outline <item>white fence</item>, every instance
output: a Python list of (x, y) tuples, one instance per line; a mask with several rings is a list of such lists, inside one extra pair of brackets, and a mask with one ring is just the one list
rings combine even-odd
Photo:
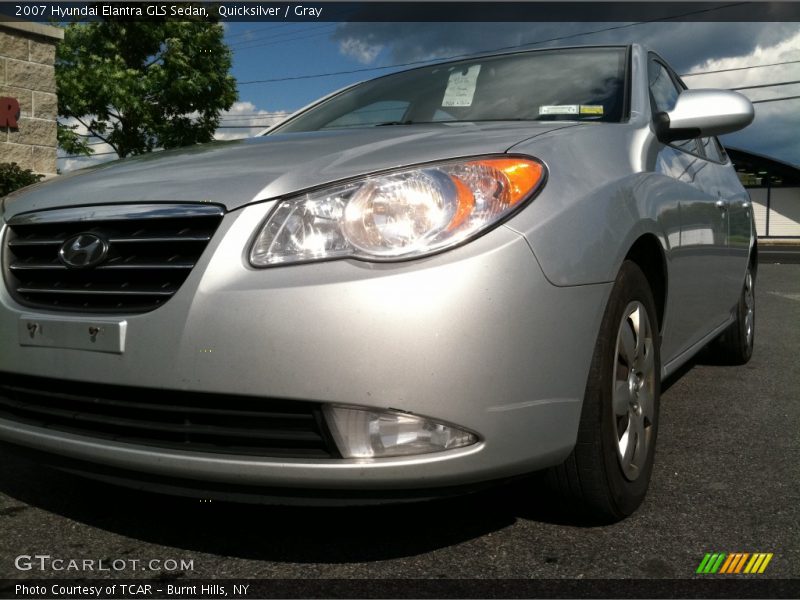
[(800, 237), (800, 187), (776, 187), (771, 189), (765, 188), (748, 188), (753, 208), (758, 237)]

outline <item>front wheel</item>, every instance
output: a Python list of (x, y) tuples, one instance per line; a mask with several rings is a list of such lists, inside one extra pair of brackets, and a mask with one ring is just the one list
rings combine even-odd
[(645, 275), (635, 263), (625, 260), (616, 280), (605, 312), (596, 344), (584, 398), (577, 442), (572, 453), (564, 463), (550, 470), (549, 478), (559, 493), (593, 519), (608, 522), (618, 521), (634, 512), (644, 499), (652, 472), (657, 433), (660, 389), (660, 363), (658, 326), (654, 299)]

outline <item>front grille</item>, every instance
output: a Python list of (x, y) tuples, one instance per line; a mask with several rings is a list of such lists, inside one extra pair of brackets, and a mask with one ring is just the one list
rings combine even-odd
[(329, 458), (339, 457), (324, 422), (319, 403), (269, 399), (244, 396), (174, 391), (68, 381), (0, 373), (0, 418), (43, 428), (116, 441), (163, 448), (227, 454), (282, 457)]
[[(85, 312), (144, 312), (157, 308), (172, 297), (186, 279), (220, 223), (224, 211), (218, 206), (191, 204), (140, 204), (136, 205), (110, 205), (51, 210), (19, 215), (9, 220), (5, 245), (4, 270), (8, 287), (17, 301), (30, 307)], [(98, 265), (82, 268), (70, 267), (59, 255), (60, 250), (82, 233), (106, 243), (107, 251)]]

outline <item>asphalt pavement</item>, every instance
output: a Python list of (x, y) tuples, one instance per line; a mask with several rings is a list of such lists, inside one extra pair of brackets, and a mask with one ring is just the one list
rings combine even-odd
[(17, 570), (14, 560), (22, 555), (98, 560), (193, 560), (193, 571), (169, 573), (169, 577), (202, 578), (691, 578), (706, 552), (762, 552), (775, 554), (762, 577), (800, 579), (800, 273), (800, 264), (761, 264), (757, 287), (757, 326), (755, 355), (744, 367), (715, 366), (698, 359), (663, 394), (655, 470), (648, 497), (638, 512), (619, 524), (601, 527), (581, 523), (550, 500), (537, 477), (470, 496), (422, 504), (363, 508), (286, 508), (194, 501), (125, 490), (56, 472), (0, 453), (0, 578), (85, 577), (164, 578), (164, 573), (134, 569), (101, 573)]

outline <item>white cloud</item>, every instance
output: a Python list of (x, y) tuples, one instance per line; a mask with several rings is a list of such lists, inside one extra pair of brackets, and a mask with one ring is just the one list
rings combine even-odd
[[(800, 79), (800, 63), (777, 66), (687, 77), (686, 82), (691, 87), (721, 87), (726, 88), (796, 80)], [(797, 60), (800, 60), (800, 30), (796, 34), (772, 46), (757, 46), (750, 54), (705, 61), (691, 68), (690, 73), (697, 72), (714, 71)], [(761, 99), (771, 97), (782, 97), (789, 86), (777, 88), (764, 88), (760, 90), (746, 90), (745, 93), (753, 99)]]
[[(766, 154), (789, 163), (800, 164), (800, 141), (797, 136), (797, 115), (800, 110), (800, 103), (797, 99), (755, 104), (756, 117), (752, 125), (742, 131), (722, 138), (725, 144), (745, 150)], [(760, 68), (686, 77), (687, 85), (693, 88), (732, 88), (800, 80), (800, 63), (794, 63)], [(791, 37), (771, 46), (757, 46), (750, 54), (705, 61), (693, 67), (690, 72), (714, 71), (800, 60), (800, 31)], [(760, 100), (800, 95), (800, 83), (791, 85), (745, 90), (740, 91), (752, 100)]]
[(365, 40), (349, 37), (339, 42), (339, 49), (342, 54), (354, 58), (359, 62), (363, 64), (371, 64), (375, 59), (383, 48), (383, 45), (371, 43)]
[[(251, 137), (268, 127), (279, 122), (289, 115), (289, 111), (269, 111), (257, 108), (252, 102), (235, 102), (230, 110), (221, 113), (221, 126), (215, 133), (214, 140), (230, 140)], [(234, 126), (226, 129), (225, 126)]]
[[(57, 167), (61, 173), (64, 173), (75, 170), (114, 160), (118, 158), (112, 147), (95, 138), (90, 138), (89, 141), (94, 154), (86, 157), (68, 157), (67, 153), (60, 149), (58, 150)], [(88, 131), (86, 127), (73, 118), (59, 119), (62, 124), (69, 126), (77, 125), (76, 133), (83, 135), (87, 135)], [(88, 120), (92, 120), (90, 116)]]

